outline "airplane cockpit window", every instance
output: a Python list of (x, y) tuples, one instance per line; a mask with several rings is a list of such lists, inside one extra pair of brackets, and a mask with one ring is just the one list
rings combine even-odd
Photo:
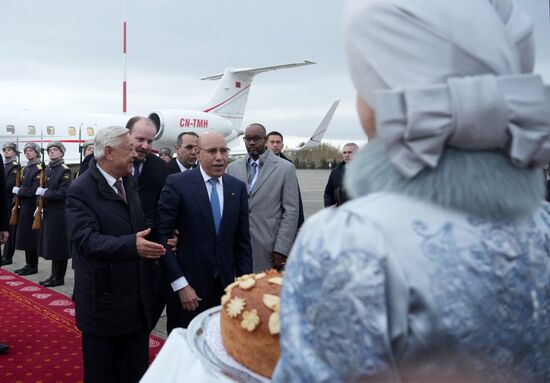
[(52, 126), (47, 126), (47, 134), (50, 135), (55, 135), (55, 128)]
[(72, 127), (68, 127), (68, 131), (69, 135), (74, 136), (76, 135), (76, 128), (71, 126)]
[(7, 125), (6, 128), (6, 132), (11, 134), (15, 134), (15, 126), (13, 125)]
[(27, 134), (30, 135), (34, 135), (36, 134), (36, 130), (35, 126), (32, 125), (28, 125), (27, 128)]
[(87, 130), (87, 135), (89, 136), (93, 136), (94, 134), (94, 128), (92, 127), (88, 127)]

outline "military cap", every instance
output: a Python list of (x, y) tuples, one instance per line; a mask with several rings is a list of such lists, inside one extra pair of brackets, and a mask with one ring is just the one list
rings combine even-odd
[(85, 141), (82, 145), (82, 149), (84, 152), (87, 148), (89, 146), (94, 144), (94, 141), (92, 140), (89, 140)]
[(159, 156), (160, 155), (164, 154), (170, 156), (168, 157), (172, 157), (173, 153), (171, 149), (168, 147), (162, 147), (164, 148), (160, 148), (159, 152)]
[(19, 153), (18, 149), (16, 144), (12, 142), (7, 142), (9, 143), (5, 143), (2, 147), (2, 150), (8, 149), (12, 149), (13, 150), (17, 153)]
[(64, 155), (66, 150), (66, 149), (64, 145), (61, 142), (57, 141), (53, 141), (49, 143), (48, 144), (46, 149), (48, 150), (52, 147), (57, 147)]
[(24, 151), (29, 148), (33, 150), (39, 155), (40, 155), (40, 146), (37, 144), (33, 142), (27, 142), (24, 147)]

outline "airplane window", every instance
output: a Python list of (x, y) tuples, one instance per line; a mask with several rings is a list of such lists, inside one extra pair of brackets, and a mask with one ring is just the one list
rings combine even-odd
[(69, 135), (74, 136), (76, 135), (76, 128), (74, 127), (68, 127), (68, 129)]
[(55, 135), (55, 128), (52, 126), (48, 126), (47, 129), (47, 134), (50, 135)]
[(35, 135), (36, 134), (36, 130), (35, 126), (31, 125), (28, 125), (30, 126), (27, 126), (27, 134), (31, 135)]
[(89, 136), (93, 136), (94, 134), (94, 128), (92, 127), (88, 127), (87, 130), (87, 135)]
[(7, 125), (6, 128), (6, 132), (8, 133), (15, 134), (15, 129), (14, 125)]

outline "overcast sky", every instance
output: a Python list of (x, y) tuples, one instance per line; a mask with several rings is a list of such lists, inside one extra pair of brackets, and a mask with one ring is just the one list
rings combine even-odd
[[(197, 109), (207, 102), (216, 84), (212, 81), (199, 81), (201, 77), (221, 72), (226, 67), (254, 67), (288, 63), (306, 59), (317, 61), (317, 65), (261, 74), (256, 77), (250, 93), (244, 124), (256, 121), (264, 123), (269, 130), (278, 130), (288, 135), (309, 135), (334, 100), (342, 100), (327, 134), (329, 138), (352, 139), (364, 138), (355, 114), (354, 91), (347, 74), (341, 40), (340, 23), (343, 0), (284, 0), (270, 1), (248, 0), (198, 0), (194, 1), (160, 0), (127, 0), (128, 46), (128, 109), (130, 114), (145, 114), (158, 109), (170, 108)], [(116, 113), (121, 112), (122, 54), (122, 0), (0, 0), (0, 108), (28, 109)], [(519, 0), (520, 4), (533, 16), (536, 25), (537, 69), (550, 84), (550, 34), (548, 0)]]

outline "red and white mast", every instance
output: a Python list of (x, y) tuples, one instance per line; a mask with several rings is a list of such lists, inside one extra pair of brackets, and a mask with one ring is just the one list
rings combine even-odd
[(127, 33), (126, 26), (127, 26), (126, 21), (126, 0), (122, 0), (123, 4), (123, 86), (122, 90), (123, 94), (122, 95), (122, 109), (123, 113), (127, 113), (127, 80), (127, 48), (126, 37)]

